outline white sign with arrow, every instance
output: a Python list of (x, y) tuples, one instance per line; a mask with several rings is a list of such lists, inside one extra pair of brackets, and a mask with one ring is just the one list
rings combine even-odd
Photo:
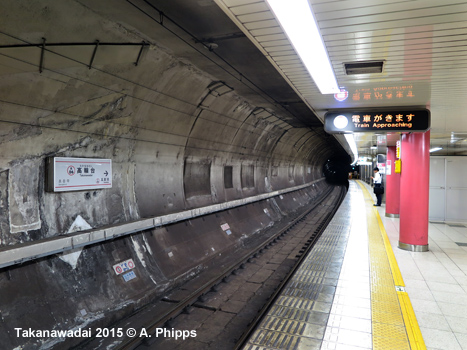
[(112, 188), (112, 159), (74, 158), (56, 157), (47, 159), (47, 190), (54, 192), (75, 191), (82, 190)]

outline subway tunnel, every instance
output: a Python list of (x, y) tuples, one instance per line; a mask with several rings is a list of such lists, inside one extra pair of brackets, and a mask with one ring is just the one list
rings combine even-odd
[[(270, 0), (3, 0), (0, 17), (0, 349), (24, 350), (47, 349), (218, 349), (297, 348), (322, 349), (348, 345), (371, 350), (386, 342), (387, 348), (423, 348), (422, 332), (430, 349), (457, 348), (465, 344), (465, 291), (466, 213), (464, 209), (467, 136), (465, 69), (466, 1), (405, 1), (388, 4), (384, 1), (336, 0), (289, 1), (286, 7), (299, 2), (312, 12), (338, 88), (325, 93), (271, 4), (286, 2)], [(386, 314), (398, 311), (411, 312), (409, 292), (418, 315), (392, 321)], [(382, 184), (384, 194), (375, 204), (370, 184)], [(149, 332), (138, 336), (126, 332), (133, 329)], [(324, 62), (311, 66), (325, 72)], [(422, 330), (412, 330), (419, 317)], [(396, 257), (403, 269), (397, 273)]]
[[(345, 183), (349, 156), (341, 144), (323, 131), (322, 123), (249, 40), (212, 1), (132, 2), (94, 1), (4, 1), (1, 17), (1, 94), (0, 251), (3, 256), (0, 273), (1, 309), (0, 344), (1, 349), (71, 348), (80, 344), (79, 338), (18, 338), (12, 329), (69, 329), (110, 325), (205, 270), (225, 256), (233, 255), (248, 237), (261, 237), (264, 230), (300, 208), (308, 205), (338, 182)], [(86, 159), (110, 159), (112, 163), (111, 188), (56, 192), (48, 190), (49, 159), (67, 157)], [(135, 278), (128, 283), (115, 273), (115, 266), (130, 259), (134, 263)], [(344, 177), (335, 175), (344, 168)], [(229, 226), (228, 235), (222, 227)]]

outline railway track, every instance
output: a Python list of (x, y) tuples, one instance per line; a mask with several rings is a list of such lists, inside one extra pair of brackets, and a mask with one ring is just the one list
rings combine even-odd
[(116, 339), (106, 338), (107, 343), (90, 342), (78, 348), (85, 349), (100, 348), (124, 350), (165, 349), (240, 349), (261, 318), (290, 277), (324, 230), (342, 201), (346, 191), (344, 187), (336, 187), (328, 193), (324, 193), (321, 199), (281, 227), (265, 241), (248, 252), (241, 255), (236, 261), (202, 282), (193, 280), (144, 310), (139, 317), (133, 317), (127, 322), (120, 322), (118, 326), (124, 330), (130, 328), (135, 329), (138, 336)]
[[(336, 212), (345, 195), (346, 191), (342, 190), (341, 191), (336, 202), (337, 205), (333, 207), (331, 211), (325, 216), (316, 229), (307, 241), (297, 257), (297, 262), (282, 281), (281, 283), (268, 300), (268, 301), (258, 313), (258, 314), (245, 331), (235, 345), (235, 350), (239, 350), (243, 348), (250, 337), (255, 331), (261, 321), (282, 291), (284, 287), (300, 266), (300, 265), (326, 228)], [(306, 220), (306, 216), (300, 220)]]

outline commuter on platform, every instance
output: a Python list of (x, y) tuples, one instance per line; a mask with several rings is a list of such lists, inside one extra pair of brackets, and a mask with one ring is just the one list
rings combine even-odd
[(384, 193), (384, 189), (382, 186), (382, 177), (380, 173), (379, 172), (379, 168), (375, 166), (374, 171), (374, 177), (370, 177), (373, 179), (374, 187), (374, 192), (376, 196), (377, 200), (377, 203), (373, 205), (375, 206), (381, 206), (382, 198), (382, 194)]

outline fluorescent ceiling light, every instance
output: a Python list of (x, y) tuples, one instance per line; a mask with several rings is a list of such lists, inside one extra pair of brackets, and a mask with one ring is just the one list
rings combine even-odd
[(355, 140), (353, 134), (344, 134), (346, 140), (354, 156), (354, 161), (350, 164), (352, 165), (356, 164), (358, 160), (358, 152)]
[(313, 14), (309, 5), (308, 0), (267, 0), (267, 1), (288, 37), (313, 79), (322, 94), (334, 94), (340, 91), (322, 39), (320, 34)]
[(430, 151), (430, 153), (438, 151), (442, 149), (441, 147), (437, 147), (430, 149), (429, 153)]

